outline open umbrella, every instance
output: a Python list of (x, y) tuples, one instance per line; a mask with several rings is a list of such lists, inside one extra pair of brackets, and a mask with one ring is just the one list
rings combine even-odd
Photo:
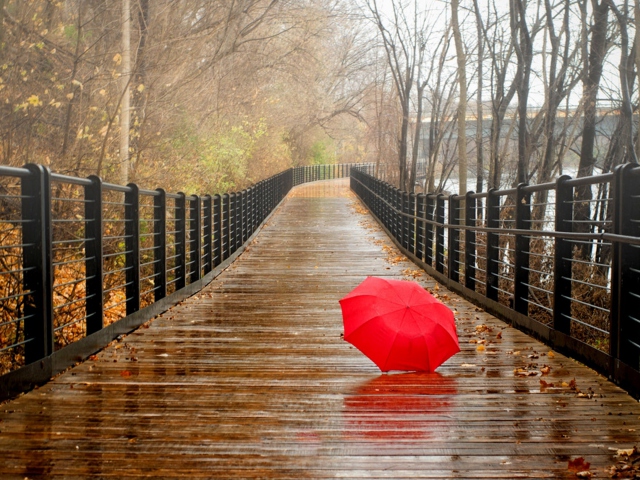
[(460, 350), (452, 311), (415, 282), (393, 280), (374, 277), (369, 277), (340, 301), (344, 325), (344, 338), (372, 360), (382, 371), (399, 370), (432, 372), (445, 361)]

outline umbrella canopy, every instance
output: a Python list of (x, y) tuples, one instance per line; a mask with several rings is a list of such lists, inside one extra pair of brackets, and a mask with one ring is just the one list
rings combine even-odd
[(340, 301), (344, 325), (344, 338), (368, 357), (383, 371), (395, 370), (432, 372), (451, 356), (460, 351), (453, 313), (450, 309), (440, 302), (417, 283), (373, 277), (369, 277)]

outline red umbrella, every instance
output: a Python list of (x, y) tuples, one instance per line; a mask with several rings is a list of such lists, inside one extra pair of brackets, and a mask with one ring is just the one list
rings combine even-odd
[(460, 350), (452, 311), (415, 282), (393, 280), (374, 277), (369, 277), (340, 301), (344, 325), (344, 338), (352, 344), (373, 361), (382, 371), (399, 370), (432, 372), (445, 361)]

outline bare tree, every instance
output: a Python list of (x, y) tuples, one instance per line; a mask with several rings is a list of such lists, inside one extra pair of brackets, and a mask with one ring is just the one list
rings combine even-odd
[(458, 159), (459, 181), (459, 194), (464, 195), (467, 191), (467, 156), (466, 123), (467, 89), (466, 64), (466, 53), (464, 47), (458, 18), (459, 0), (452, 0), (451, 6), (452, 28), (456, 50), (457, 66), (458, 64), (457, 76), (459, 88), (459, 95), (457, 112), (458, 134)]
[(131, 9), (129, 0), (122, 0), (122, 46), (121, 73), (120, 80), (122, 93), (122, 97), (120, 113), (120, 184), (127, 184), (129, 180), (129, 144), (130, 122), (130, 80), (132, 76), (131, 67), (131, 47), (130, 43), (131, 35)]
[(413, 185), (408, 185), (410, 177), (407, 173), (407, 162), (412, 95), (416, 81), (416, 77), (426, 46), (422, 39), (423, 32), (427, 30), (426, 25), (426, 16), (420, 13), (418, 0), (413, 0), (411, 9), (399, 0), (392, 0), (390, 5), (392, 13), (391, 18), (387, 18), (379, 7), (377, 0), (367, 0), (367, 7), (379, 32), (392, 75), (402, 112), (402, 118), (399, 136), (398, 163), (400, 188), (407, 189), (413, 189)]

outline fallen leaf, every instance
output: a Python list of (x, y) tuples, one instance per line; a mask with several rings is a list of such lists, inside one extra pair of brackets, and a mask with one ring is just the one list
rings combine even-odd
[(568, 469), (569, 471), (580, 472), (586, 471), (590, 468), (590, 463), (585, 461), (584, 457), (579, 457), (573, 460), (569, 460), (568, 465)]
[(576, 477), (581, 478), (590, 478), (592, 477), (592, 473), (591, 472), (587, 470), (587, 471), (576, 472)]
[(477, 345), (476, 349), (479, 353), (480, 352), (485, 350), (485, 346), (483, 344), (478, 344), (480, 345)]
[(548, 352), (547, 356), (550, 358), (554, 358), (555, 356), (554, 352), (553, 351), (549, 351), (551, 352)]
[(126, 370), (123, 370), (125, 371), (121, 371), (120, 374), (121, 377), (127, 378), (132, 376), (132, 374), (130, 371)]
[(550, 373), (551, 367), (544, 365), (540, 370), (542, 374), (542, 375), (546, 375)]
[(618, 449), (617, 451), (617, 455), (620, 456), (632, 456), (638, 454), (638, 451), (636, 446), (632, 447), (634, 448), (628, 449)]
[(540, 384), (542, 389), (549, 388), (555, 387), (553, 383), (549, 383), (542, 379), (540, 379)]
[(496, 339), (502, 339), (502, 332), (500, 332), (496, 335)]

